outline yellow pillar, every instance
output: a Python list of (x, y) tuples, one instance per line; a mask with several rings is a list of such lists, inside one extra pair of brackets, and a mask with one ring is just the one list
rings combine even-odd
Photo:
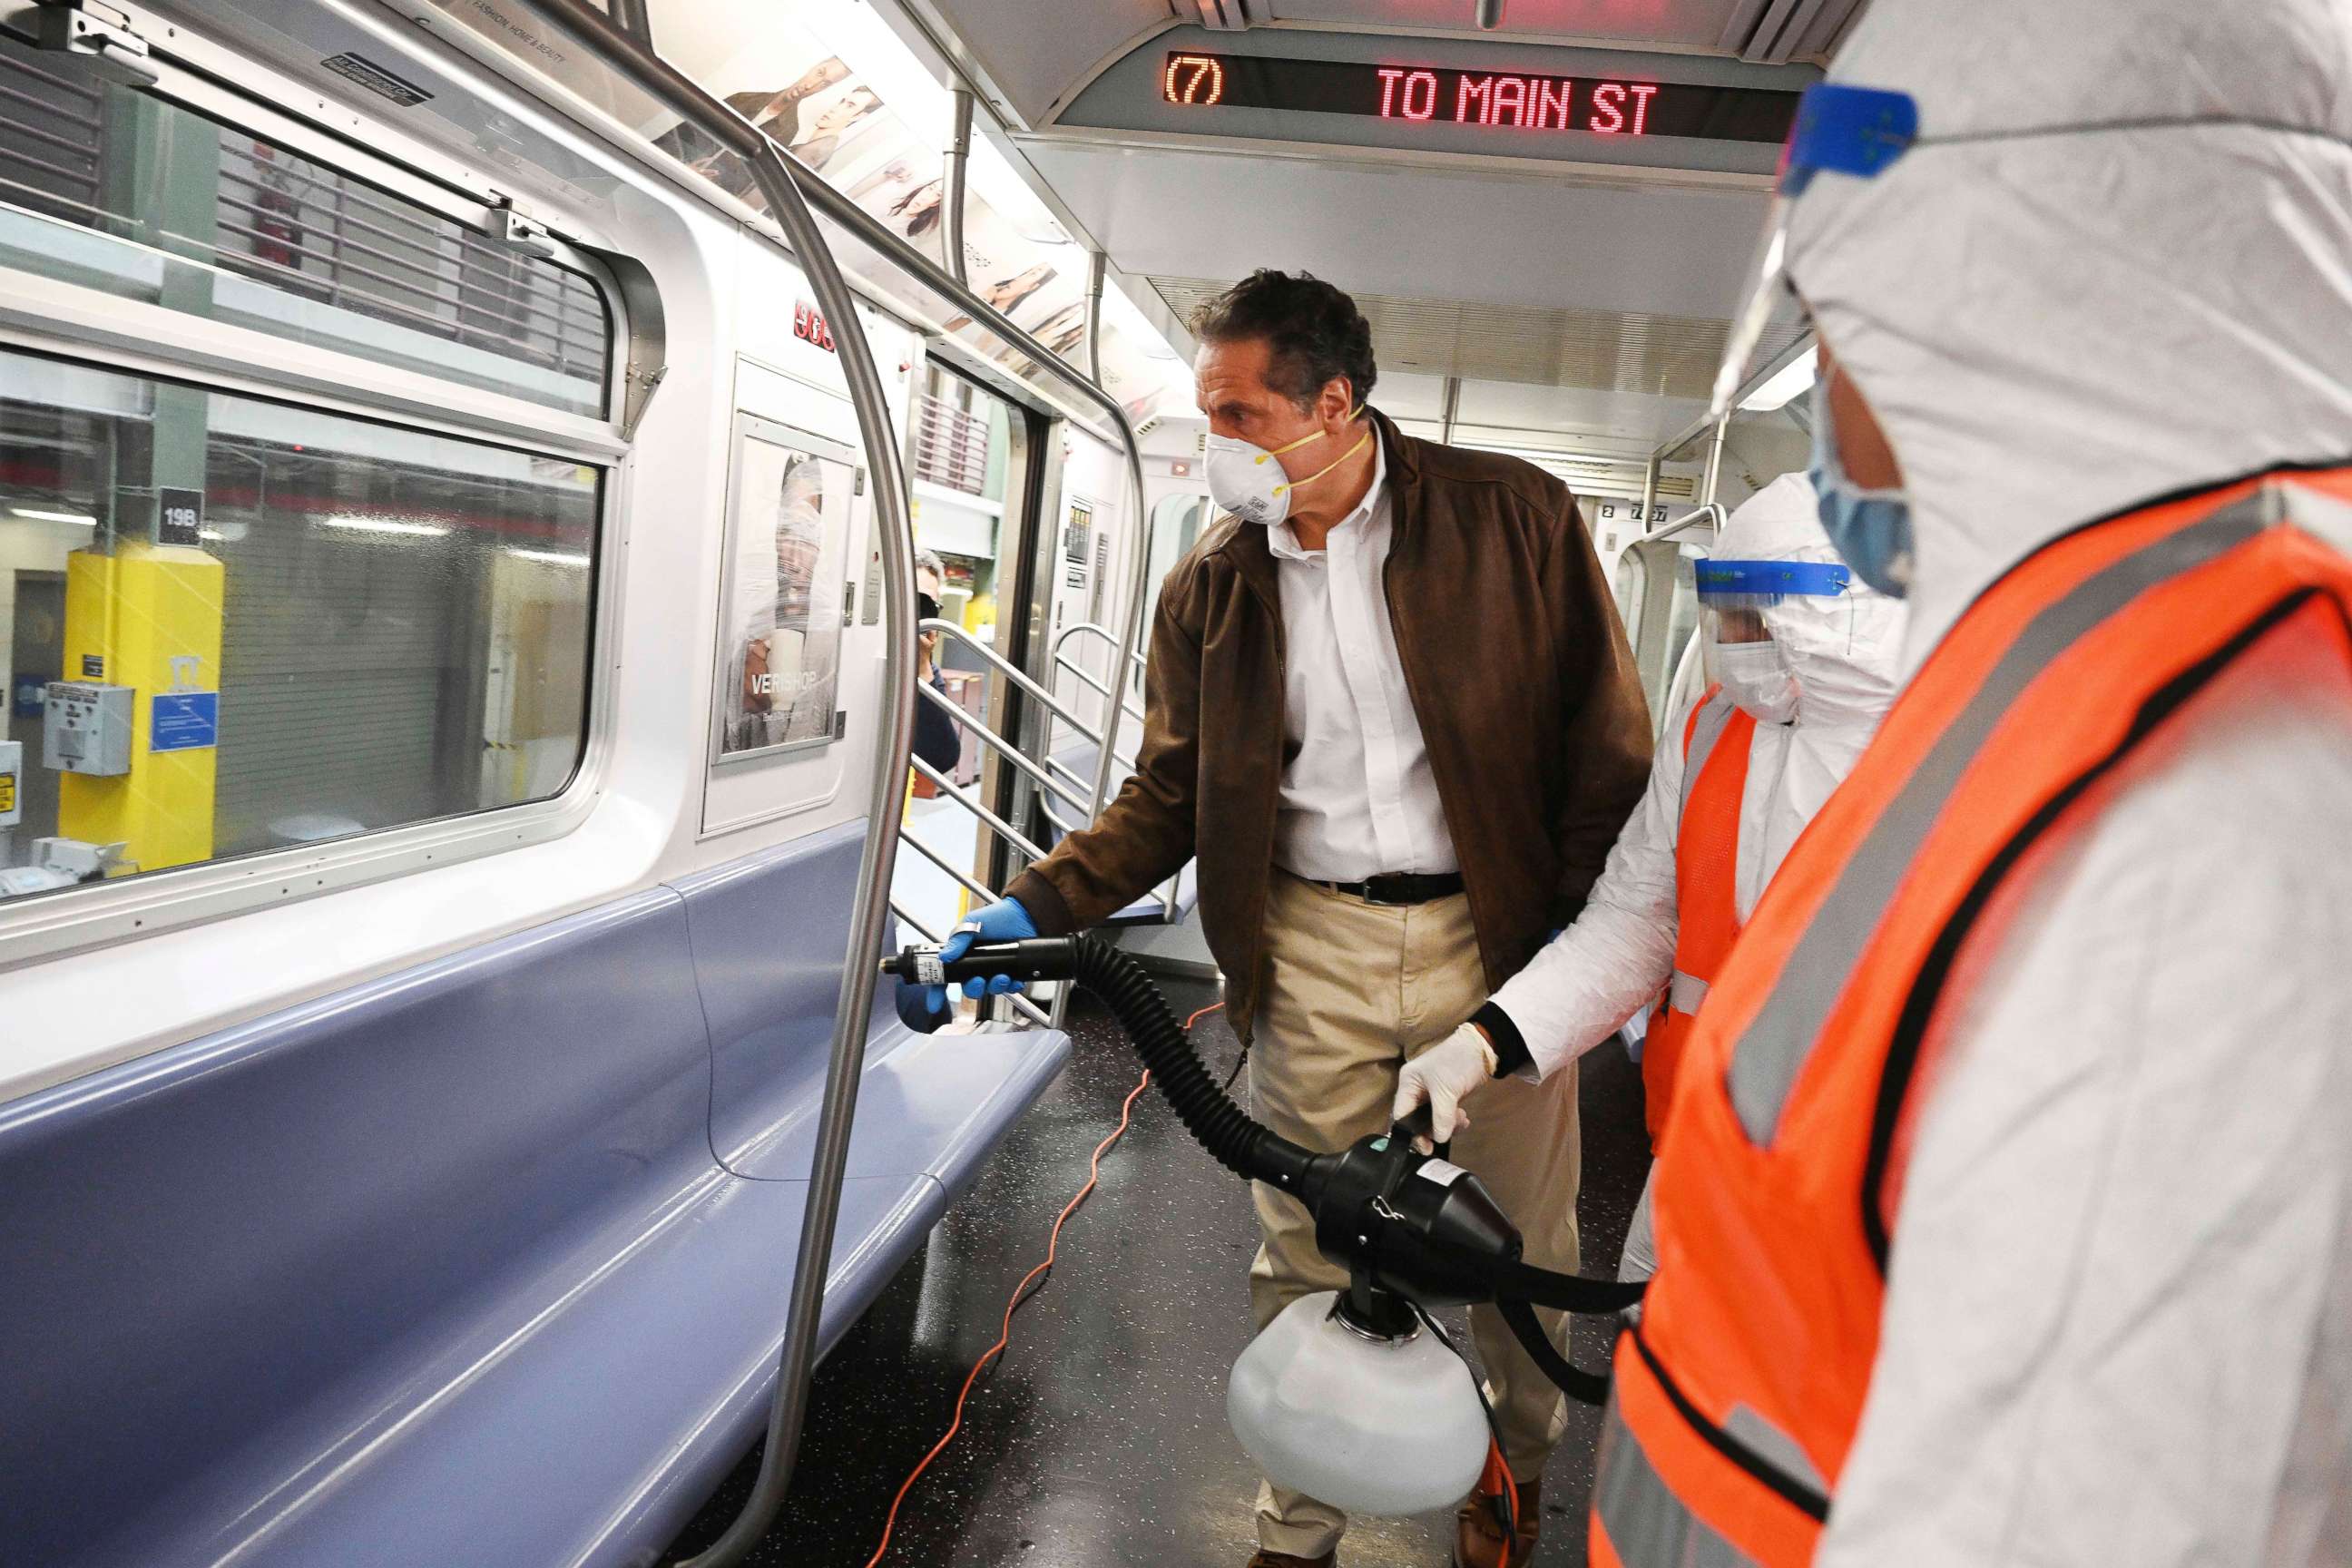
[[(58, 820), (61, 836), (98, 844), (123, 842), (123, 860), (144, 871), (208, 860), (214, 853), (216, 750), (201, 720), (207, 710), (217, 715), (225, 574), (223, 563), (197, 547), (125, 542), (110, 554), (79, 550), (68, 555), (64, 660), (68, 679), (80, 679), (89, 655), (102, 660), (102, 681), (135, 689), (130, 771), (111, 777), (61, 773)], [(164, 700), (165, 733), (155, 733), (159, 697)]]

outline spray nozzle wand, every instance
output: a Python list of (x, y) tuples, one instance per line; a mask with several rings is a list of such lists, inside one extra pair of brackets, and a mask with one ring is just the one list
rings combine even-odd
[(941, 963), (936, 949), (911, 947), (882, 962), (882, 973), (918, 984), (942, 984), (993, 975), (1075, 982), (1098, 995), (1117, 1016), (1181, 1121), (1213, 1158), (1244, 1179), (1266, 1183), (1298, 1198), (1314, 1218), (1318, 1249), (1350, 1270), (1352, 1305), (1343, 1302), (1343, 1314), (1377, 1331), (1411, 1310), (1382, 1294), (1430, 1308), (1500, 1301), (1511, 1327), (1546, 1373), (1573, 1395), (1598, 1403), (1606, 1382), (1567, 1363), (1537, 1325), (1530, 1304), (1590, 1313), (1615, 1311), (1638, 1299), (1641, 1287), (1584, 1279), (1525, 1264), (1520, 1235), (1475, 1176), (1439, 1156), (1419, 1153), (1412, 1139), (1430, 1135), (1426, 1109), (1395, 1128), (1331, 1154), (1312, 1152), (1256, 1122), (1222, 1091), (1201, 1061), (1163, 995), (1132, 954), (1080, 935), (971, 946), (953, 963)]

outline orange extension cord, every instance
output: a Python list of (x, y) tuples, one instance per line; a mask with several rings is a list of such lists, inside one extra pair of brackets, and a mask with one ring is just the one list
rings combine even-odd
[[(1126, 1097), (1118, 1126), (1092, 1151), (1087, 1181), (1062, 1210), (1052, 1226), (1046, 1258), (1023, 1279), (1008, 1300), (998, 1340), (974, 1363), (956, 1399), (950, 1428), (915, 1467), (894, 1496), (880, 1541), (865, 1568), (877, 1568), (887, 1551), (900, 1507), (915, 1483), (952, 1440), (961, 1427), (966, 1403), (981, 1373), (1008, 1347), (1013, 1315), (1039, 1279), (1054, 1268), (1063, 1226), (1097, 1189), (1101, 1157), (1121, 1139), (1132, 1122), (1132, 1107), (1151, 1083), (1147, 1071)], [(1202, 1018), (1223, 1006), (1220, 1002), (1198, 1010), (1184, 1021), (1187, 1032)]]

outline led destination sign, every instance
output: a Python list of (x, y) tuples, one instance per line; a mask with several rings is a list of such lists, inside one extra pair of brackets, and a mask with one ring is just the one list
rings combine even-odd
[(1352, 114), (1404, 122), (1463, 124), (1527, 132), (1633, 136), (1667, 136), (1779, 144), (1786, 140), (1800, 95), (1793, 91), (1659, 82), (1601, 75), (1570, 77), (1433, 66), (1328, 61), (1185, 51), (1168, 54), (1160, 79), (1163, 101), (1193, 108), (1234, 107)]

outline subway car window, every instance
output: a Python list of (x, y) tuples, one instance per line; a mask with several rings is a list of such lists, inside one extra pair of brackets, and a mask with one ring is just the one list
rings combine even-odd
[(31, 355), (0, 353), (0, 615), (9, 702), (0, 774), (15, 774), (13, 810), (0, 807), (0, 889), (14, 897), (513, 805), (559, 793), (576, 769), (583, 744), (599, 472), (575, 462)]
[(458, 223), (259, 138), (100, 77), (74, 58), (39, 53), (0, 36), (0, 264), (594, 417), (605, 411), (614, 332), (601, 292), (587, 277), (489, 240)]

